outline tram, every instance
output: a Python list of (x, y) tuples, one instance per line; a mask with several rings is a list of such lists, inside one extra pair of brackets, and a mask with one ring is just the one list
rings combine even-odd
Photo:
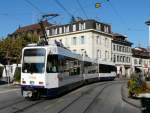
[(81, 59), (82, 59), (80, 55), (74, 53), (67, 49), (60, 47), (56, 45), (48, 45), (44, 46), (35, 46), (25, 47), (22, 52), (22, 63), (21, 82), (21, 88), (23, 97), (36, 98), (42, 95), (47, 96), (58, 95), (65, 91), (81, 85), (83, 84), (83, 81)]
[[(75, 88), (87, 83), (101, 80), (103, 78), (114, 78), (116, 75), (111, 74), (116, 72), (110, 68), (107, 68), (110, 66), (105, 65), (101, 65), (91, 59), (87, 57), (84, 57), (84, 58), (80, 55), (73, 52), (63, 47), (61, 47), (55, 44), (53, 45), (48, 45), (40, 46), (34, 45), (32, 44), (27, 47), (23, 48), (22, 53), (22, 57), (21, 84), (21, 89), (22, 95), (26, 98), (32, 98), (36, 99), (42, 96), (53, 97), (53, 96), (57, 96), (67, 91)], [(109, 75), (113, 75), (114, 76), (109, 76)]]

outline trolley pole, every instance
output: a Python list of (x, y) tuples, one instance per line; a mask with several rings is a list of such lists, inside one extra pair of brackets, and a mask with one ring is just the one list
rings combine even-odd
[[(39, 24), (41, 28), (42, 32), (45, 42), (43, 42), (47, 45), (48, 42), (47, 41), (48, 37), (47, 36), (46, 30), (43, 22), (46, 20), (49, 20), (57, 16), (60, 16), (57, 14), (46, 14), (41, 16), (43, 17), (41, 18)], [(52, 18), (49, 18), (50, 17)]]

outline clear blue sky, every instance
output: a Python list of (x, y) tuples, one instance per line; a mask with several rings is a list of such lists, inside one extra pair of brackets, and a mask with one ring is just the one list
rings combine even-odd
[[(139, 42), (144, 48), (148, 45), (148, 27), (143, 23), (147, 20), (150, 20), (150, 0), (109, 0), (109, 3), (105, 0), (58, 0), (67, 10), (70, 13), (76, 17), (79, 16), (83, 18), (84, 19), (86, 19), (86, 17), (83, 13), (77, 1), (79, 1), (81, 4), (87, 15), (89, 19), (95, 19), (102, 22), (108, 23), (112, 25), (112, 31), (115, 32), (123, 34), (128, 36), (130, 41), (134, 43), (134, 46), (138, 46)], [(7, 35), (8, 34), (13, 32), (17, 29), (19, 25), (22, 26), (38, 22), (38, 18), (39, 18), (41, 14), (40, 12), (47, 13), (56, 13), (60, 14), (60, 16), (53, 19), (49, 22), (53, 22), (61, 24), (68, 23), (71, 17), (57, 4), (55, 0), (0, 0), (0, 37), (6, 37)], [(97, 9), (95, 7), (95, 3), (96, 3), (98, 2), (102, 3), (102, 7)], [(27, 1), (29, 1), (35, 6), (33, 7)], [(37, 7), (40, 11), (36, 10)]]

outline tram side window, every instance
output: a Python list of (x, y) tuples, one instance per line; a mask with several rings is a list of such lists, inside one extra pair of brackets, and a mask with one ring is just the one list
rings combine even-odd
[(79, 75), (80, 73), (80, 65), (79, 60), (72, 58), (60, 55), (58, 57), (59, 64), (61, 64), (58, 66), (62, 67), (58, 69), (62, 71), (59, 72), (63, 72), (64, 75), (70, 76)]
[(99, 69), (100, 73), (107, 73), (116, 72), (117, 70), (115, 66), (107, 65), (100, 64)]
[(47, 68), (46, 69), (47, 73), (58, 73), (58, 59), (57, 55), (48, 55), (47, 60)]
[(68, 72), (70, 76), (79, 75), (80, 73), (80, 65), (78, 60), (72, 58), (66, 57), (65, 56), (64, 63), (64, 70)]
[(87, 74), (91, 74), (98, 73), (98, 65), (91, 62), (89, 62), (85, 61), (84, 64), (84, 73)]

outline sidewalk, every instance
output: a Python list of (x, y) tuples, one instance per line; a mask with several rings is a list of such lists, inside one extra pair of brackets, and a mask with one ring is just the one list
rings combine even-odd
[(15, 85), (11, 83), (10, 84), (6, 84), (0, 85), (0, 89), (9, 89), (20, 88), (20, 85)]
[(127, 85), (125, 84), (123, 84), (121, 88), (121, 90), (122, 100), (131, 105), (138, 108), (142, 108), (141, 101), (136, 99), (129, 98), (128, 96), (128, 92)]
[[(143, 105), (143, 101), (150, 101), (147, 99), (135, 99), (128, 97), (128, 94), (127, 83), (125, 84), (123, 84), (121, 88), (121, 90), (122, 100), (131, 105), (137, 108), (139, 108), (143, 110), (143, 109), (147, 109), (145, 107), (145, 105)], [(147, 83), (150, 88), (150, 82), (147, 82)]]

